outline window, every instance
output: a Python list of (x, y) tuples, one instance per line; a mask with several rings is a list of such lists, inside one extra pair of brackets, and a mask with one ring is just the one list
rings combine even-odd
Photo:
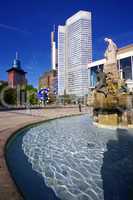
[(91, 77), (90, 78), (91, 86), (95, 86), (96, 84), (97, 79), (96, 81), (97, 77), (97, 66), (94, 67), (92, 67), (91, 70)]
[(128, 79), (132, 79), (132, 68), (131, 61), (131, 57), (126, 57), (128, 58), (121, 59), (120, 62), (120, 67), (123, 71), (123, 78), (127, 80)]

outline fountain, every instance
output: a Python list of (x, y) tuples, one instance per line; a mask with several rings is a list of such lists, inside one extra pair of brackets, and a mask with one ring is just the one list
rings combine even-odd
[[(20, 131), (21, 133), (10, 142), (7, 153), (8, 167), (9, 165), (14, 178), (24, 197), (24, 199), (41, 200), (45, 199), (62, 200), (117, 200), (122, 200), (129, 199), (128, 196), (133, 193), (132, 189), (133, 181), (133, 131), (130, 129), (115, 129), (97, 128), (93, 123), (93, 119), (87, 114), (85, 115), (76, 116), (59, 119), (51, 120), (44, 123), (28, 127)], [(129, 92), (125, 81), (121, 78), (118, 70), (116, 61), (117, 49), (116, 45), (111, 40), (105, 39), (108, 41), (109, 45), (106, 51), (106, 62), (103, 71), (99, 70), (97, 76), (97, 84), (93, 94), (93, 108), (94, 118), (97, 123), (101, 125), (126, 125), (133, 124), (133, 117), (131, 116), (132, 100), (132, 96)]]
[[(25, 175), (31, 182), (27, 187), (31, 187), (32, 192), (27, 192), (25, 199), (35, 199), (43, 200), (41, 199), (66, 200), (117, 200), (123, 200), (128, 199), (128, 195), (130, 188), (132, 192), (133, 176), (133, 143), (132, 130), (118, 129), (117, 130), (102, 128), (98, 128), (93, 125), (93, 120), (87, 115), (82, 115), (69, 118), (56, 119), (39, 125), (25, 131), (25, 133), (21, 141), (22, 149), (28, 161), (32, 167), (33, 171), (39, 173), (45, 184), (40, 186), (36, 181), (32, 181), (32, 177), (27, 177), (27, 173), (21, 174), (22, 169), (18, 171), (19, 179)], [(46, 198), (44, 193), (45, 189), (45, 185), (53, 190), (57, 198)], [(35, 198), (33, 194), (39, 194), (40, 190), (43, 193), (42, 198)], [(33, 198), (26, 198), (31, 194)], [(25, 177), (23, 185), (25, 186), (26, 179)], [(16, 174), (17, 169), (13, 168)], [(36, 193), (32, 188), (36, 188)], [(36, 186), (31, 186), (32, 184), (36, 184)], [(13, 163), (18, 162), (13, 160)], [(16, 166), (22, 166), (17, 164), (16, 164)]]
[(104, 66), (103, 71), (100, 69), (97, 70), (97, 81), (96, 86), (93, 92), (93, 112), (94, 120), (98, 125), (102, 125), (107, 126), (105, 125), (121, 127), (122, 126), (129, 126), (129, 127), (133, 125), (133, 114), (132, 110), (133, 104), (133, 96), (129, 91), (125, 80), (123, 79), (121, 70), (118, 70), (117, 63), (117, 53), (118, 49), (116, 45), (111, 39), (105, 38), (105, 42), (109, 43), (108, 44), (107, 48), (104, 55), (105, 57), (105, 62)]

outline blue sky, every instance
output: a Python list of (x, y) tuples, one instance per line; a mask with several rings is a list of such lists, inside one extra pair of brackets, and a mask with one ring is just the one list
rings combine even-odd
[(28, 72), (28, 81), (37, 87), (39, 77), (42, 73), (50, 68), (50, 33), (54, 23), (56, 26), (56, 31), (59, 24), (64, 24), (65, 20), (80, 10), (92, 11), (92, 27), (93, 33), (92, 37), (93, 41), (93, 59), (95, 60), (103, 57), (103, 53), (105, 48), (105, 44), (103, 40), (106, 37), (110, 37), (116, 42), (119, 47), (133, 43), (133, 4), (132, 0), (121, 1), (119, 0), (51, 0), (22, 0), (24, 1), (16, 0), (5, 0), (1, 1), (0, 8), (0, 80), (2, 79), (6, 80), (7, 78), (6, 70), (11, 67), (16, 51), (18, 51), (22, 62), (22, 66), (24, 70)]

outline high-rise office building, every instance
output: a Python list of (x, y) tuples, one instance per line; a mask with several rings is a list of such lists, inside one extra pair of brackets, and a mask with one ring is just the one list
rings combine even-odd
[(58, 31), (58, 93), (59, 95), (63, 95), (64, 91), (68, 94), (75, 95), (81, 97), (87, 94), (88, 92), (88, 76), (87, 67), (88, 63), (92, 62), (92, 42), (91, 21), (91, 13), (86, 11), (80, 11), (74, 15), (68, 19), (67, 18), (65, 26), (59, 26)]
[(66, 82), (65, 84), (66, 80), (66, 27), (64, 26), (59, 26), (58, 29), (58, 95), (64, 95), (65, 90), (66, 86)]
[(58, 61), (57, 52), (55, 38), (55, 26), (54, 24), (53, 31), (51, 33), (51, 60), (52, 70), (56, 70), (57, 68), (58, 63), (56, 62)]

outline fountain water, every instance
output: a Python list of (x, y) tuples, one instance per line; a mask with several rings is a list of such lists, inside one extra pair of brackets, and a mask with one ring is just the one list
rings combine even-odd
[[(93, 125), (93, 121), (89, 118), (88, 114), (83, 116), (73, 117), (69, 118), (59, 119), (40, 125), (29, 130), (28, 131), (23, 138), (23, 142), (22, 147), (24, 152), (28, 158), (28, 161), (32, 164), (32, 168), (43, 176), (45, 184), (49, 187), (52, 188), (57, 196), (58, 197), (63, 200), (95, 200), (104, 199), (104, 182), (105, 180), (106, 186), (111, 183), (106, 181), (110, 181), (112, 176), (113, 183), (111, 182), (113, 192), (115, 184), (115, 175), (111, 173), (114, 169), (116, 174), (118, 169), (119, 171), (124, 159), (123, 156), (126, 153), (119, 155), (120, 150), (118, 150), (117, 144), (118, 136), (116, 130), (97, 128)], [(123, 197), (121, 195), (121, 190), (116, 191), (116, 200), (123, 200)], [(112, 168), (109, 169), (110, 164), (112, 157), (112, 152), (114, 161)], [(120, 148), (123, 152), (127, 151), (125, 144), (124, 150), (122, 146)], [(122, 182), (124, 177), (122, 176), (118, 178), (120, 182)], [(113, 150), (109, 148), (110, 142), (113, 146)], [(125, 171), (128, 175), (128, 166)], [(103, 157), (108, 154), (109, 150), (109, 157)], [(126, 154), (127, 162), (132, 160), (128, 159)], [(130, 166), (133, 166), (133, 161), (132, 164), (130, 162)], [(126, 191), (127, 186), (124, 185), (125, 189)], [(117, 162), (119, 158), (119, 166)], [(119, 187), (121, 188), (121, 183), (120, 183)], [(107, 173), (110, 176), (106, 176)]]

